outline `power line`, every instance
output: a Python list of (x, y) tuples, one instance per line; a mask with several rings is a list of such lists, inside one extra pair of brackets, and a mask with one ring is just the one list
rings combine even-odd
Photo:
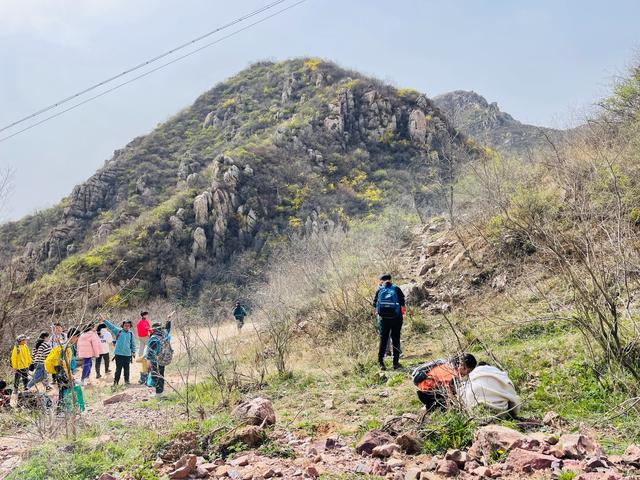
[(144, 67), (149, 65), (176, 52), (194, 44), (214, 34), (233, 26), (285, 2), (287, 0), (277, 0), (240, 17), (226, 24), (204, 34), (188, 42), (184, 43), (124, 71), (99, 82), (37, 111), (0, 128), (0, 132), (4, 131), (48, 111), (66, 103), (74, 99)]
[(307, 1), (308, 0), (299, 0), (299, 1), (243, 27), (214, 41), (204, 45), (188, 53), (183, 55), (119, 84), (63, 110), (41, 120), (24, 128), (4, 137), (0, 138), (0, 143), (8, 140), (13, 137), (77, 108), (96, 99), (147, 76), (172, 64), (223, 41), (265, 21), (289, 10)]

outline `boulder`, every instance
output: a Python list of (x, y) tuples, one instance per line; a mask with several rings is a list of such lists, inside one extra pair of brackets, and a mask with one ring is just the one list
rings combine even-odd
[(472, 470), (471, 473), (482, 478), (491, 478), (492, 473), (490, 468), (485, 466), (479, 466)]
[(264, 438), (262, 430), (258, 427), (254, 425), (248, 426), (238, 430), (234, 437), (234, 443), (240, 442), (252, 448), (260, 445)]
[(417, 283), (413, 281), (407, 284), (400, 285), (400, 288), (404, 294), (407, 305), (417, 305), (425, 298), (425, 293)]
[[(574, 478), (576, 480), (620, 480), (621, 476), (617, 473), (612, 471), (606, 472), (597, 472), (583, 473)], [(632, 478), (631, 476), (627, 478)]]
[(455, 462), (459, 467), (463, 467), (467, 460), (467, 453), (461, 451), (457, 449), (449, 449), (445, 455), (445, 460), (450, 460)]
[(186, 454), (181, 457), (173, 466), (177, 469), (185, 466), (192, 470), (196, 469), (197, 462), (197, 456), (192, 454)]
[(621, 458), (621, 460), (623, 463), (631, 465), (637, 468), (640, 468), (640, 446), (633, 444), (628, 446)]
[(379, 458), (385, 458), (389, 457), (394, 453), (400, 451), (400, 446), (394, 443), (388, 443), (378, 446), (374, 447), (372, 451), (372, 456)]
[(549, 469), (556, 460), (555, 456), (548, 455), (519, 448), (514, 448), (510, 453), (505, 463), (514, 467), (514, 469), (523, 472), (530, 473), (538, 470)]
[(410, 432), (406, 432), (397, 436), (395, 442), (399, 445), (402, 450), (408, 454), (417, 454), (422, 450), (422, 446), (416, 435)]
[(129, 402), (134, 398), (130, 395), (124, 392), (121, 393), (117, 394), (110, 397), (102, 401), (104, 406), (122, 402)]
[(421, 476), (421, 469), (417, 468), (412, 468), (407, 470), (404, 476), (404, 480), (420, 480)]
[(559, 458), (581, 459), (587, 456), (597, 456), (603, 454), (602, 450), (596, 442), (586, 436), (579, 434), (566, 434), (561, 436), (557, 444), (554, 448), (552, 452), (553, 455)]
[(99, 480), (118, 480), (114, 476), (108, 473), (103, 473), (96, 479)]
[(269, 425), (274, 425), (276, 422), (276, 416), (271, 402), (265, 398), (260, 397), (243, 402), (234, 408), (231, 415), (250, 424), (256, 425), (260, 425), (264, 424)]
[(393, 443), (393, 439), (390, 435), (385, 432), (381, 430), (370, 430), (365, 434), (356, 447), (356, 452), (359, 454), (371, 454), (374, 448), (389, 443)]
[(438, 464), (436, 471), (437, 474), (447, 477), (454, 477), (459, 474), (459, 470), (458, 466), (455, 461), (449, 460), (441, 460)]
[(411, 140), (417, 143), (424, 143), (426, 137), (427, 123), (426, 117), (423, 111), (419, 109), (415, 109), (410, 113), (409, 120), (409, 133)]
[(189, 478), (192, 472), (187, 466), (185, 466), (177, 469), (169, 473), (168, 475), (171, 480), (180, 480)]
[(525, 439), (524, 435), (512, 429), (498, 425), (487, 425), (477, 430), (474, 437), (474, 441), (468, 452), (468, 456), (472, 459), (491, 458), (499, 450), (508, 451), (520, 445)]

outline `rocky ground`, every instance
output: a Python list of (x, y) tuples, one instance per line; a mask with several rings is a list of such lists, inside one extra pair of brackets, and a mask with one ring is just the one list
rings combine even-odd
[[(399, 480), (451, 478), (467, 479), (480, 478), (510, 479), (531, 478), (555, 478), (585, 480), (623, 480), (640, 479), (640, 446), (631, 445), (622, 456), (606, 456), (596, 442), (582, 434), (557, 432), (550, 426), (543, 431), (524, 434), (500, 425), (487, 425), (477, 430), (472, 446), (466, 451), (450, 449), (445, 455), (433, 456), (422, 454), (419, 430), (408, 428), (421, 420), (411, 415), (389, 418), (382, 429), (369, 431), (354, 445), (354, 439), (337, 435), (320, 438), (298, 437), (276, 426), (275, 414), (268, 399), (258, 398), (241, 404), (232, 414), (243, 421), (244, 426), (225, 434), (213, 448), (207, 449), (211, 436), (196, 438), (191, 431), (179, 436), (159, 454), (153, 465), (161, 478), (180, 479), (225, 479), (260, 480), (272, 478), (341, 478), (345, 475), (358, 475)], [(129, 475), (111, 472), (101, 475), (100, 480), (130, 479)], [(208, 451), (208, 459), (191, 452)], [(238, 451), (238, 445), (245, 449)]]

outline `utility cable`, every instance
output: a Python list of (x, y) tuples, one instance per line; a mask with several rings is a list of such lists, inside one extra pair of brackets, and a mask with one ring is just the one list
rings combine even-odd
[(56, 102), (33, 113), (17, 120), (1, 128), (0, 132), (4, 131), (48, 111), (66, 103), (74, 99), (144, 67), (154, 63), (159, 60), (196, 43), (212, 35), (244, 21), (287, 1), (285, 0), (277, 0), (240, 17), (226, 24), (204, 34), (188, 42), (184, 43), (124, 71), (99, 82)]
[(4, 137), (0, 138), (0, 143), (55, 118), (118, 89), (122, 87), (149, 75), (174, 63), (221, 42), (265, 21), (289, 10), (307, 1), (308, 0), (299, 0), (299, 1), (258, 20), (241, 28), (214, 41), (204, 45), (192, 51), (163, 64), (155, 68), (119, 84), (63, 110), (41, 120), (24, 128)]

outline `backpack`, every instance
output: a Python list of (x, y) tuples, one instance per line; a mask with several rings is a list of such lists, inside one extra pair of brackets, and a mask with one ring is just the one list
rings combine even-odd
[(389, 319), (399, 317), (401, 314), (401, 307), (399, 303), (395, 285), (392, 284), (381, 286), (378, 292), (376, 306), (377, 314), (382, 318)]
[(428, 378), (429, 372), (434, 368), (440, 365), (447, 363), (447, 361), (443, 359), (439, 359), (421, 365), (415, 368), (412, 373), (412, 378), (414, 385), (418, 386), (421, 383)]
[(62, 353), (62, 347), (58, 346), (52, 349), (45, 359), (44, 363), (45, 371), (50, 374), (56, 374), (56, 369), (60, 364), (61, 357)]
[(159, 343), (158, 352), (156, 358), (159, 366), (164, 366), (169, 365), (172, 361), (174, 351), (169, 340), (165, 334), (162, 337), (158, 339)]

